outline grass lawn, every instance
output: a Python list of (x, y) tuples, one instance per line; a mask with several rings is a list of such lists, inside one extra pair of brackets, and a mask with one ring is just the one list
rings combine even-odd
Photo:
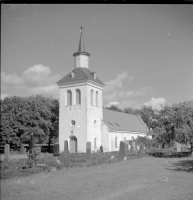
[(179, 158), (157, 158), (148, 156), (150, 157), (142, 158), (108, 164), (104, 164), (100, 166), (85, 167), (79, 168), (72, 168), (49, 172), (44, 172), (30, 176), (10, 179), (5, 180), (1, 180), (1, 200), (50, 200), (90, 200), (95, 199), (106, 200), (110, 199), (117, 200), (121, 199), (138, 200), (177, 200), (175, 199), (184, 200), (193, 200), (193, 157)]

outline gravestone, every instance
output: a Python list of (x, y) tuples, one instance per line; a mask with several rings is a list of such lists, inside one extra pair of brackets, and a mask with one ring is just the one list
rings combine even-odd
[(10, 161), (10, 145), (9, 144), (5, 144), (5, 145), (4, 149), (5, 147), (4, 152), (5, 152), (4, 155), (4, 160), (8, 162)]
[(136, 148), (135, 143), (133, 140), (131, 143), (131, 152), (134, 153), (136, 152)]
[(25, 152), (24, 144), (22, 142), (20, 145), (20, 154), (24, 154)]
[(86, 158), (87, 160), (91, 160), (91, 142), (87, 142), (86, 145)]
[(131, 145), (129, 143), (128, 145), (128, 149), (130, 152), (131, 148)]
[(122, 140), (120, 143), (119, 150), (119, 157), (124, 158), (125, 154), (125, 144)]
[(30, 139), (29, 152), (31, 154), (33, 149), (35, 148), (34, 135), (32, 132), (30, 135)]
[(125, 150), (127, 153), (128, 149), (128, 145), (129, 144), (125, 143)]
[(177, 151), (177, 152), (181, 152), (181, 150), (182, 148), (180, 143), (176, 143)]
[(68, 153), (68, 141), (66, 139), (64, 142), (64, 153)]
[(54, 156), (60, 156), (59, 149), (59, 143), (55, 143), (53, 148), (54, 150)]
[(134, 141), (132, 141), (132, 146), (134, 151), (136, 151), (136, 146)]

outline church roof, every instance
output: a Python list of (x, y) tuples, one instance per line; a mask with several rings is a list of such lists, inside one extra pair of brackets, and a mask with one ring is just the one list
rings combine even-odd
[(143, 121), (140, 116), (124, 113), (103, 108), (103, 120), (110, 130), (116, 131), (120, 131), (137, 132), (145, 133), (149, 132), (149, 130), (145, 123)]
[[(97, 75), (95, 80), (93, 73), (94, 72), (92, 72), (87, 68), (79, 67), (81, 68), (76, 68), (73, 70), (68, 74), (62, 78), (62, 79), (57, 82), (58, 85), (65, 85), (65, 83), (72, 84), (74, 83), (75, 84), (78, 82), (86, 81), (90, 80), (90, 81), (94, 82), (103, 86), (105, 86), (104, 83), (97, 78)], [(71, 77), (71, 73), (74, 72), (74, 77)]]

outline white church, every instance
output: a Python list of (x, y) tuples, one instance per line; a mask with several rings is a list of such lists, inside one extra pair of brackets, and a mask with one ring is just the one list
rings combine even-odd
[(60, 80), (56, 83), (59, 85), (60, 92), (59, 123), (59, 138), (60, 152), (64, 152), (64, 142), (68, 140), (68, 151), (71, 153), (76, 153), (86, 152), (86, 143), (91, 141), (91, 152), (98, 150), (102, 144), (104, 152), (118, 151), (119, 147), (120, 141), (129, 140), (138, 136), (146, 136), (149, 131), (149, 129), (143, 121), (140, 116), (133, 115), (110, 110), (103, 107), (103, 88), (105, 87), (104, 83), (99, 80), (96, 73), (89, 70), (89, 58), (90, 54), (85, 51), (85, 50), (82, 32), (82, 26), (80, 32), (80, 39), (77, 53), (73, 53), (74, 59), (74, 69)]

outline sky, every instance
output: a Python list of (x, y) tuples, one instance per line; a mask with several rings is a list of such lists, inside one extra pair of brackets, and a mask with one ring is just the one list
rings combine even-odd
[(80, 35), (80, 27), (83, 26), (83, 35), (86, 52), (90, 53), (89, 62), (89, 70), (96, 72), (98, 78), (106, 85), (103, 90), (103, 106), (116, 105), (121, 108), (130, 107), (135, 108), (139, 108), (144, 105), (151, 106), (155, 109), (159, 109), (166, 104), (170, 105), (187, 101), (193, 100), (193, 5), (132, 5), (127, 4), (121, 5), (99, 4), (93, 5), (41, 4), (43, 5), (31, 4), (1, 4), (1, 100), (8, 96), (29, 96), (39, 94), (49, 97), (59, 98), (59, 86), (55, 83), (70, 72), (74, 67), (74, 62), (73, 53), (77, 52)]

